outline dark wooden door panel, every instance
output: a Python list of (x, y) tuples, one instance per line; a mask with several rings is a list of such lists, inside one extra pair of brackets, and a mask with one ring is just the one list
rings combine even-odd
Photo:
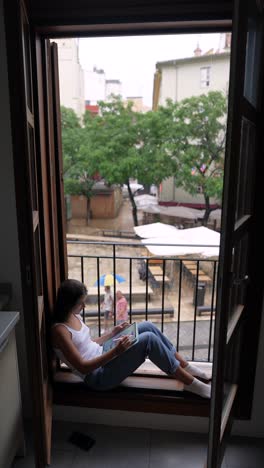
[[(43, 391), (50, 388), (47, 367), (46, 333), (43, 279), (44, 272), (43, 265), (42, 232), (43, 228), (40, 219), (40, 210), (42, 210), (40, 199), (41, 186), (39, 179), (39, 162), (37, 157), (35, 133), (34, 92), (33, 88), (32, 67), (31, 32), (25, 3), (21, 0), (10, 0), (5, 3), (5, 17), (8, 18), (6, 25), (11, 111), (12, 132), (14, 159), (15, 181), (17, 208), (23, 302), (23, 314), (25, 323), (27, 353), (34, 426), (35, 438), (35, 459), (37, 468), (43, 468), (50, 460), (50, 452), (51, 404), (50, 391)], [(14, 49), (17, 53), (14, 61)]]
[(62, 143), (61, 118), (59, 82), (58, 57), (57, 43), (52, 43), (50, 47), (51, 61), (51, 73), (53, 105), (54, 143), (54, 157), (53, 157), (55, 168), (55, 179), (57, 203), (58, 242), (58, 248), (60, 268), (60, 281), (66, 279), (68, 275), (67, 246), (66, 243), (66, 213), (63, 180), (63, 166)]
[[(248, 332), (248, 323), (253, 320), (251, 301), (254, 286), (250, 281), (252, 270), (252, 248), (254, 240), (255, 200), (255, 183), (257, 176), (257, 158), (260, 146), (261, 121), (262, 109), (259, 103), (262, 71), (263, 41), (263, 17), (258, 8), (258, 2), (237, 0), (234, 6), (231, 58), (229, 99), (223, 206), (223, 215), (216, 313), (212, 390), (207, 468), (220, 468), (227, 434), (231, 430), (235, 407), (239, 411), (238, 398), (241, 382), (242, 357)], [(252, 87), (252, 79), (256, 85)]]

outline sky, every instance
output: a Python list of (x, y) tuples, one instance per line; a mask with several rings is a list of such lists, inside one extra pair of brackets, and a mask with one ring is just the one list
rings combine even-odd
[(81, 66), (85, 70), (92, 70), (94, 66), (105, 71), (106, 79), (119, 79), (122, 83), (122, 93), (123, 97), (142, 96), (145, 105), (151, 106), (152, 100), (153, 79), (155, 71), (155, 66), (156, 62), (183, 58), (193, 56), (198, 42), (203, 54), (210, 49), (219, 47), (220, 33), (210, 34), (167, 35), (116, 37), (88, 38), (83, 38), (79, 39), (79, 58)]

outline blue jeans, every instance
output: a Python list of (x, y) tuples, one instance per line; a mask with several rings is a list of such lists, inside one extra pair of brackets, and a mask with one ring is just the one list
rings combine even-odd
[(85, 377), (85, 383), (91, 388), (98, 390), (107, 390), (118, 386), (124, 379), (130, 375), (144, 362), (147, 357), (157, 366), (163, 371), (168, 374), (174, 374), (180, 364), (175, 356), (176, 350), (172, 344), (159, 330), (155, 325), (150, 322), (146, 321), (138, 324), (138, 333), (139, 331), (138, 341), (126, 351), (112, 360), (104, 366), (97, 369)]

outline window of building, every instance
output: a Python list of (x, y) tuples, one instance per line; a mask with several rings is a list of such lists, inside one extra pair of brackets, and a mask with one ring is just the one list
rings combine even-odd
[(211, 71), (211, 67), (207, 66), (209, 67), (201, 67), (200, 72), (200, 84), (201, 88), (205, 88), (210, 86)]

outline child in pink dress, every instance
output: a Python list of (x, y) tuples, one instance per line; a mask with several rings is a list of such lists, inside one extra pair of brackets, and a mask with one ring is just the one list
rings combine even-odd
[(128, 320), (128, 304), (126, 298), (125, 298), (120, 290), (119, 289), (116, 293), (117, 302), (116, 303), (116, 321), (117, 325), (118, 325)]

